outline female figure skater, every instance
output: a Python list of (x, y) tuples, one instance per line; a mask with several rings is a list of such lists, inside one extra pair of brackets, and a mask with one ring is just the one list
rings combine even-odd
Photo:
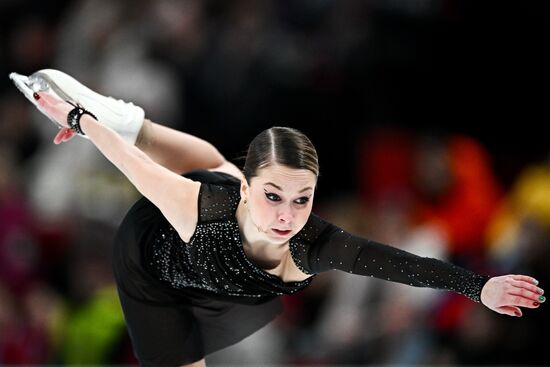
[(263, 131), (251, 142), (243, 171), (229, 162), (210, 144), (196, 137), (144, 120), (143, 111), (139, 107), (99, 95), (65, 74), (54, 70), (43, 70), (30, 77), (11, 75), (19, 88), (47, 116), (62, 127), (53, 141), (58, 144), (78, 134), (87, 137), (132, 183), (144, 196), (130, 210), (120, 225), (114, 245), (114, 272), (122, 306), (136, 356), (143, 366), (205, 366), (205, 355), (236, 343), (273, 320), (282, 310), (278, 296), (295, 293), (307, 287), (317, 273), (335, 269), (419, 287), (430, 287), (458, 292), (498, 313), (521, 317), (521, 307), (536, 308), (544, 301), (543, 291), (534, 278), (524, 275), (485, 276), (436, 259), (422, 257), (351, 234), (327, 222), (311, 212), (318, 175), (317, 154), (309, 139), (299, 131), (290, 128), (276, 127)]

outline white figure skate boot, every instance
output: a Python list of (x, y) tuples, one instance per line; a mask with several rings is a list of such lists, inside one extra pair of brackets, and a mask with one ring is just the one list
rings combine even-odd
[(59, 127), (62, 127), (45, 113), (33, 97), (34, 92), (46, 92), (51, 93), (62, 99), (75, 105), (79, 105), (96, 116), (99, 122), (113, 129), (128, 142), (133, 145), (136, 141), (144, 120), (144, 110), (139, 106), (99, 94), (90, 89), (65, 73), (52, 69), (42, 69), (27, 77), (13, 72), (8, 76), (25, 96), (30, 101), (45, 115)]

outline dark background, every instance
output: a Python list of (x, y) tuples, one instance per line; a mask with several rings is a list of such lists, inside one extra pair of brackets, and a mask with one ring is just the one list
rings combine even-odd
[[(497, 175), (507, 185), (525, 163), (543, 159), (549, 151), (544, 126), (548, 122), (546, 102), (548, 74), (547, 35), (548, 6), (544, 2), (524, 1), (407, 1), (390, 3), (382, 1), (354, 2), (340, 22), (351, 22), (357, 39), (342, 52), (337, 52), (340, 44), (338, 25), (327, 21), (338, 8), (334, 1), (278, 1), (266, 17), (291, 36), (300, 34), (300, 47), (306, 47), (314, 62), (303, 70), (284, 69), (272, 71), (269, 52), (254, 57), (247, 69), (240, 89), (215, 95), (204, 87), (205, 61), (216, 57), (221, 66), (225, 62), (215, 51), (219, 37), (214, 31), (209, 34), (209, 46), (191, 63), (184, 65), (176, 63), (165, 45), (151, 47), (150, 56), (174, 67), (186, 88), (179, 127), (213, 142), (230, 158), (239, 156), (253, 137), (264, 128), (276, 125), (292, 126), (305, 131), (319, 150), (323, 176), (320, 196), (354, 188), (355, 142), (362, 132), (380, 126), (397, 126), (415, 130), (465, 133), (480, 140), (491, 153)], [(13, 47), (13, 32), (22, 21), (34, 18), (42, 19), (46, 27), (57, 27), (71, 1), (5, 1), (1, 2), (1, 56), (2, 90), (13, 89), (7, 77), (10, 71), (31, 72), (44, 67), (52, 67), (48, 49), (55, 50), (55, 32), (48, 30), (42, 58), (26, 65), (19, 64), (10, 52)], [(207, 23), (213, 28), (231, 12), (231, 2), (206, 1)], [(231, 70), (220, 67), (216, 76), (221, 86)], [(132, 2), (131, 9), (139, 8), (145, 2)], [(277, 54), (276, 46), (269, 51)]]

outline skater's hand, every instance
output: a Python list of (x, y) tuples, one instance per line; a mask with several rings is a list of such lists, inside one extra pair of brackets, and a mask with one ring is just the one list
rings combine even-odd
[(498, 313), (505, 314), (512, 316), (522, 316), (522, 310), (518, 307), (537, 308), (545, 301), (545, 297), (541, 296), (544, 292), (541, 288), (537, 287), (538, 282), (534, 278), (523, 275), (506, 275), (491, 278), (487, 281), (482, 290), (480, 298), (482, 303), (490, 309)]
[(52, 95), (45, 92), (38, 92), (33, 95), (37, 102), (44, 110), (47, 114), (61, 125), (63, 126), (55, 137), (53, 143), (58, 144), (69, 140), (78, 134), (68, 127), (67, 118), (68, 113), (75, 107), (72, 105)]

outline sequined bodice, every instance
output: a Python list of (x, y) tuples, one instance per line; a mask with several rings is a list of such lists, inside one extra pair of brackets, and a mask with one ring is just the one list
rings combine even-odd
[(158, 278), (168, 283), (174, 288), (191, 288), (200, 289), (230, 296), (247, 297), (269, 297), (276, 295), (291, 294), (305, 287), (310, 283), (310, 279), (298, 282), (283, 282), (280, 278), (265, 271), (254, 264), (247, 258), (242, 245), (238, 223), (235, 219), (199, 224), (189, 243), (183, 242), (175, 230), (169, 224), (159, 230), (152, 253), (152, 266)]
[[(199, 171), (185, 176), (201, 182), (198, 201), (199, 217), (195, 232), (188, 243), (184, 242), (170, 224), (163, 219), (146, 247), (148, 252), (146, 268), (158, 279), (175, 289), (198, 289), (224, 296), (251, 299), (272, 298), (279, 295), (295, 293), (310, 284), (312, 277), (303, 281), (285, 282), (278, 277), (263, 270), (251, 262), (245, 254), (235, 213), (240, 199), (239, 180), (227, 174)], [(369, 276), (419, 287), (427, 287), (456, 291), (479, 303), (481, 290), (489, 277), (437, 259), (423, 257), (383, 244), (353, 235), (311, 213), (306, 224), (289, 242), (290, 253), (294, 262), (303, 273), (312, 275), (334, 269), (365, 276)]]

